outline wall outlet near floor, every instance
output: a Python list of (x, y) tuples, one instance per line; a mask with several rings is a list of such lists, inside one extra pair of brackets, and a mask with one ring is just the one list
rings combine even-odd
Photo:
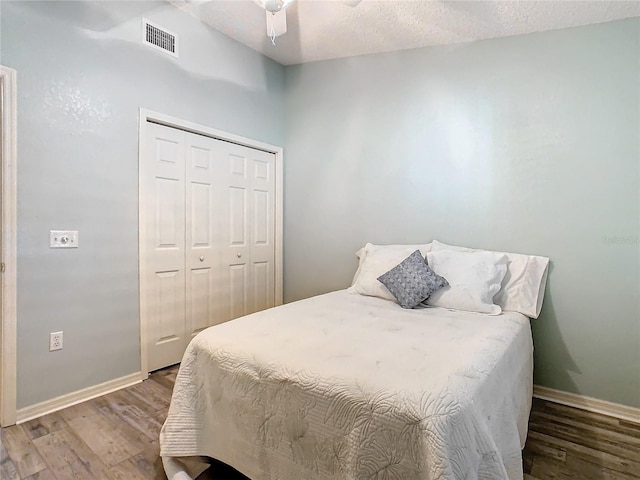
[(60, 350), (63, 348), (63, 331), (58, 331), (60, 332), (54, 332), (50, 333), (50, 336), (49, 351), (53, 351)]

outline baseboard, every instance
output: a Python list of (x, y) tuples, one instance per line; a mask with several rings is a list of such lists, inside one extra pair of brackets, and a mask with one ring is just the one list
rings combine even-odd
[(637, 408), (572, 393), (565, 392), (545, 387), (534, 385), (533, 396), (540, 399), (549, 401), (595, 413), (607, 415), (615, 418), (640, 424), (640, 408)]
[[(17, 410), (17, 423), (23, 423), (33, 419), (95, 398), (142, 382), (143, 376), (138, 372), (112, 380), (24, 408)], [(533, 397), (592, 412), (606, 415), (623, 420), (640, 423), (640, 408), (632, 407), (581, 395), (557, 390), (545, 387), (534, 385)]]
[(133, 385), (142, 382), (142, 377), (140, 372), (139, 372), (112, 380), (67, 394), (27, 407), (17, 410), (17, 424), (22, 423), (39, 417), (98, 397)]

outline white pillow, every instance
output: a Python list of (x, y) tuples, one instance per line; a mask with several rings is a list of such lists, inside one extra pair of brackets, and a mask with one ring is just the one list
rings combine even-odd
[(497, 315), (501, 313), (501, 307), (494, 304), (493, 298), (500, 290), (502, 282), (506, 273), (508, 260), (506, 255), (490, 252), (465, 252), (450, 250), (428, 252), (427, 257), (427, 262), (434, 272), (448, 280), (449, 285), (433, 293), (427, 300), (426, 304), (445, 308)]
[[(501, 306), (504, 311), (515, 311), (531, 318), (537, 318), (540, 313), (544, 296), (548, 271), (549, 258), (545, 257), (501, 252), (492, 253), (503, 253), (508, 257), (507, 272), (502, 284), (502, 288), (494, 299), (495, 303)], [(434, 240), (432, 244), (432, 251), (450, 250), (461, 251), (487, 251), (450, 245)]]
[(374, 296), (394, 301), (396, 299), (383, 284), (377, 278), (398, 265), (416, 250), (419, 250), (424, 257), (431, 250), (431, 243), (419, 245), (375, 245), (368, 243), (355, 254), (359, 257), (359, 266), (356, 272), (351, 287), (347, 288), (347, 292), (352, 293), (370, 296)]

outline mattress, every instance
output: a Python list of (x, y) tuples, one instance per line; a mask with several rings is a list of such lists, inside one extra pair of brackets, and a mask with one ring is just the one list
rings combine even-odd
[(234, 467), (253, 480), (386, 479), (410, 480), (523, 479), (521, 452), (525, 442), (532, 395), (532, 337), (528, 317), (510, 312), (492, 316), (434, 308), (404, 310), (392, 301), (337, 291), (256, 313), (202, 331), (189, 344), (179, 370), (168, 415), (160, 435), (161, 453), (169, 479), (185, 478), (196, 457), (213, 457)]

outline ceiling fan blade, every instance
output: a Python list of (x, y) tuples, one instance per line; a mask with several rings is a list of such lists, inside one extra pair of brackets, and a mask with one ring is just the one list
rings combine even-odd
[(356, 7), (363, 1), (361, 0), (343, 0), (343, 4), (350, 7)]

